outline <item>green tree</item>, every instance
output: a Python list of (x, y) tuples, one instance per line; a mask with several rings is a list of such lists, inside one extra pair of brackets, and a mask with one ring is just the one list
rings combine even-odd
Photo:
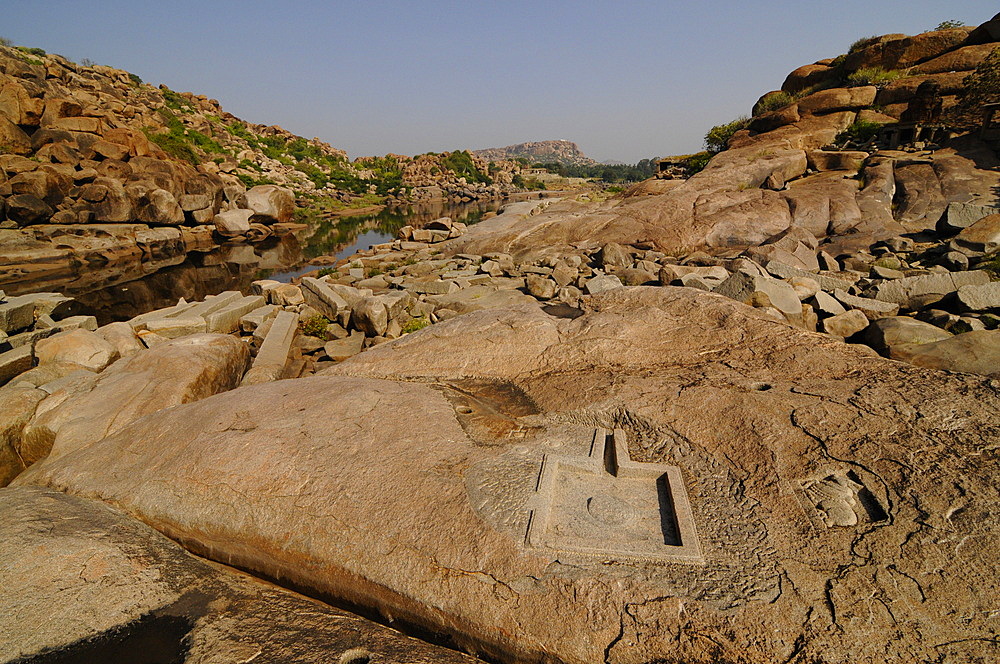
[(726, 149), (730, 140), (736, 132), (746, 128), (749, 124), (749, 118), (742, 116), (728, 123), (712, 127), (705, 136), (705, 145), (708, 151), (712, 153), (719, 153)]
[(967, 24), (959, 20), (947, 20), (942, 22), (933, 30), (937, 31), (957, 28), (959, 27), (963, 27)]
[(982, 118), (982, 109), (985, 104), (1000, 102), (1000, 47), (993, 50), (977, 67), (974, 71), (964, 78), (963, 83), (964, 87), (960, 94), (958, 103), (952, 114), (953, 119), (965, 123), (977, 124)]

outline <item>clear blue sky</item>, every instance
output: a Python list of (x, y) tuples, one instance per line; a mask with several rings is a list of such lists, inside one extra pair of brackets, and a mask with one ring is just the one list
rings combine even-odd
[(696, 151), (707, 128), (746, 113), (760, 94), (779, 87), (786, 74), (797, 66), (842, 53), (857, 37), (894, 32), (917, 34), (951, 18), (976, 26), (1000, 11), (997, 1), (784, 0), (769, 2), (674, 1), (644, 2), (526, 2), (276, 1), (5, 0), (0, 34), (19, 45), (36, 46), (78, 61), (85, 58), (132, 71), (148, 82), (218, 98), (226, 110), (249, 121), (278, 125), (308, 137), (317, 136), (355, 156), (501, 146), (529, 140), (570, 139), (593, 158), (634, 162), (641, 158)]

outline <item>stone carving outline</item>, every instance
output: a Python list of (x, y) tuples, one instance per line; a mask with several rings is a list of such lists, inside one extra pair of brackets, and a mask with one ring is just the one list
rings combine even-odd
[(704, 560), (680, 469), (673, 465), (635, 462), (629, 458), (624, 430), (616, 429), (609, 435), (608, 430), (597, 428), (588, 457), (546, 454), (543, 459), (525, 535), (525, 545), (532, 548), (596, 556), (603, 558), (701, 564)]

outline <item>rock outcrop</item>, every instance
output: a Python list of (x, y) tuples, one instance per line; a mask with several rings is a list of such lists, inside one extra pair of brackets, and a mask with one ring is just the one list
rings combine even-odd
[(500, 148), (490, 148), (473, 151), (474, 155), (483, 159), (491, 161), (526, 159), (532, 163), (557, 163), (567, 165), (595, 165), (597, 162), (584, 154), (576, 143), (564, 140), (551, 140), (520, 143)]
[(198, 552), (450, 634), (467, 648), (507, 660), (636, 663), (670, 658), (688, 662), (768, 662), (789, 660), (863, 663), (898, 660), (983, 661), (996, 657), (996, 630), (988, 615), (997, 584), (996, 456), (989, 446), (1000, 402), (994, 385), (981, 379), (916, 368), (787, 327), (724, 297), (680, 288), (621, 288), (593, 298), (576, 318), (551, 316), (536, 308), (475, 312), (363, 353), (320, 376), (241, 389), (153, 414), (99, 442), (35, 465), (15, 480), (15, 485), (41, 484), (117, 504)]

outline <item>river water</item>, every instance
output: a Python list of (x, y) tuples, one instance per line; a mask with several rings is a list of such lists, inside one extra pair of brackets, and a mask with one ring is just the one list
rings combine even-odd
[(331, 217), (309, 225), (306, 229), (280, 238), (271, 238), (259, 244), (229, 243), (205, 252), (194, 252), (160, 261), (117, 267), (121, 273), (111, 273), (99, 288), (69, 283), (56, 289), (75, 298), (83, 305), (83, 313), (97, 316), (99, 324), (125, 320), (154, 309), (171, 306), (181, 297), (193, 301), (227, 290), (248, 291), (251, 282), (266, 278), (287, 281), (317, 268), (308, 264), (315, 257), (333, 255), (340, 260), (372, 245), (393, 240), (401, 227), (408, 224), (417, 226), (444, 215), (467, 224), (477, 223), (485, 213), (498, 210), (507, 201), (488, 201), (457, 205), (441, 203), (382, 210), (377, 213)]

